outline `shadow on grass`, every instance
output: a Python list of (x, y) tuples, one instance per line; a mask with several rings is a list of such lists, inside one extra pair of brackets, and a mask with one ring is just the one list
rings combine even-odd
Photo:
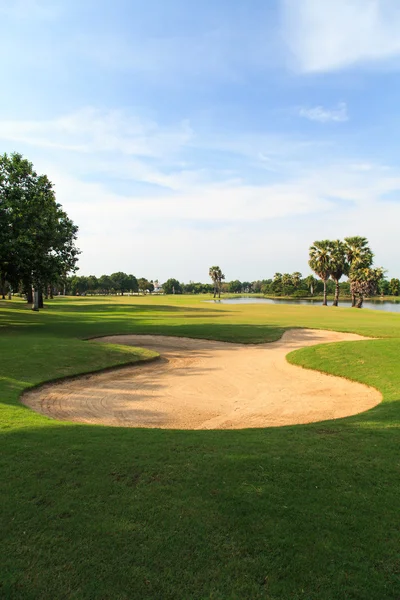
[(107, 304), (99, 302), (100, 306), (94, 303), (84, 303), (80, 302), (75, 304), (61, 302), (45, 305), (45, 309), (41, 310), (50, 312), (54, 311), (71, 312), (79, 313), (92, 312), (97, 314), (105, 312), (118, 312), (122, 313), (139, 312), (162, 312), (181, 313), (185, 312), (190, 313), (218, 313), (228, 312), (221, 309), (217, 309), (205, 307), (198, 308), (189, 306), (181, 306), (158, 304), (143, 304), (137, 303), (133, 304), (123, 303), (111, 303)]
[(271, 598), (367, 598), (377, 600), (398, 598), (398, 509), (399, 485), (396, 447), (399, 432), (376, 425), (365, 431), (355, 418), (344, 421), (282, 428), (233, 431), (181, 431), (128, 429), (49, 423), (45, 426), (6, 433), (2, 456), (2, 501), (3, 595), (15, 598), (99, 597), (178, 598), (266, 598), (265, 585)]

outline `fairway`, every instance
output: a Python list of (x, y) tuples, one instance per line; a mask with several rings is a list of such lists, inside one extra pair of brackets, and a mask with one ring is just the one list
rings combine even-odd
[[(234, 599), (293, 600), (398, 600), (400, 593), (399, 443), (400, 411), (400, 315), (374, 311), (301, 306), (256, 305), (250, 306), (205, 304), (199, 296), (57, 298), (36, 314), (20, 302), (0, 302), (0, 408), (1, 440), (0, 525), (0, 597), (8, 600), (105, 599), (229, 600)], [(301, 335), (300, 329), (314, 330), (311, 334), (321, 341), (326, 331), (341, 333), (331, 339), (341, 340), (342, 333), (376, 338), (312, 345), (291, 351), (286, 359), (298, 375), (325, 373), (333, 382), (358, 383), (378, 392), (383, 401), (367, 411), (349, 417), (289, 426), (196, 430), (95, 425), (49, 418), (21, 404), (21, 394), (43, 383), (88, 374), (109, 369), (98, 377), (121, 375), (135, 369), (156, 369), (154, 348), (97, 342), (90, 338), (121, 335), (186, 338), (224, 342), (254, 353), (267, 352), (289, 330)], [(221, 369), (207, 390), (208, 403), (216, 405), (223, 381)], [(246, 382), (249, 397), (256, 395), (256, 382), (253, 376)], [(240, 351), (231, 351), (234, 370), (240, 370)], [(131, 338), (140, 346), (144, 338)]]
[(279, 426), (313, 422), (353, 415), (376, 406), (381, 400), (381, 393), (364, 385), (315, 372), (301, 370), (287, 363), (286, 354), (297, 349), (322, 343), (364, 340), (358, 335), (303, 329), (285, 332), (280, 341), (248, 347), (230, 343), (161, 336), (111, 336), (99, 338), (99, 342), (140, 347), (159, 353), (161, 360), (145, 365), (46, 386), (25, 394), (23, 404), (51, 418), (87, 423), (131, 427), (153, 427), (177, 429), (239, 429), (251, 427)]

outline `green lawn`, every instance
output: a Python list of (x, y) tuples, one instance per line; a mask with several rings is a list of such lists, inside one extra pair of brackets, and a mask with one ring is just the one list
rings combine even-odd
[[(92, 599), (133, 600), (267, 599), (272, 600), (400, 600), (400, 314), (307, 306), (206, 304), (196, 297), (54, 299), (42, 312), (33, 313), (20, 302), (0, 302), (0, 414), (1, 438), (0, 529), (0, 598), (24, 600)], [(312, 327), (354, 332), (382, 339), (317, 346), (297, 351), (289, 356), (290, 362), (362, 381), (383, 391), (384, 403), (360, 416), (305, 426), (235, 431), (178, 431), (110, 428), (53, 421), (31, 411), (18, 403), (21, 390), (44, 381), (153, 357), (151, 352), (119, 346), (98, 345), (83, 339), (113, 333), (146, 333), (198, 337), (247, 343), (276, 340), (289, 327)]]

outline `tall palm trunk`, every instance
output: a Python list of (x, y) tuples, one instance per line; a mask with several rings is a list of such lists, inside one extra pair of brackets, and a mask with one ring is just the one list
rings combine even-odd
[(323, 280), (324, 289), (323, 294), (323, 306), (327, 306), (327, 280)]
[(356, 305), (357, 308), (362, 308), (364, 298), (362, 294), (360, 294), (357, 302)]
[(353, 292), (352, 294), (352, 307), (355, 307), (356, 305), (356, 296)]
[(335, 294), (333, 304), (333, 306), (338, 306), (339, 296), (340, 289), (339, 286), (339, 281), (337, 280), (335, 280)]

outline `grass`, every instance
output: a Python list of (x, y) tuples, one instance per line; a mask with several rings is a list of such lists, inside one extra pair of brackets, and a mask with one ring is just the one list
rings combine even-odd
[[(169, 599), (366, 600), (400, 599), (399, 439), (400, 413), (399, 393), (400, 315), (375, 311), (280, 305), (208, 305), (193, 297), (54, 299), (43, 312), (32, 313), (20, 302), (0, 302), (0, 466), (1, 472), (0, 495), (0, 597), (9, 600)], [(150, 358), (151, 352), (114, 345), (97, 345), (83, 339), (113, 333), (146, 333), (198, 337), (247, 343), (276, 340), (288, 327), (313, 327), (355, 332), (380, 339), (361, 342), (321, 345), (291, 353), (290, 362), (372, 384), (383, 393), (384, 403), (366, 413), (346, 419), (303, 426), (235, 431), (178, 431), (110, 428), (53, 421), (22, 407), (18, 399), (23, 389), (47, 380)]]

